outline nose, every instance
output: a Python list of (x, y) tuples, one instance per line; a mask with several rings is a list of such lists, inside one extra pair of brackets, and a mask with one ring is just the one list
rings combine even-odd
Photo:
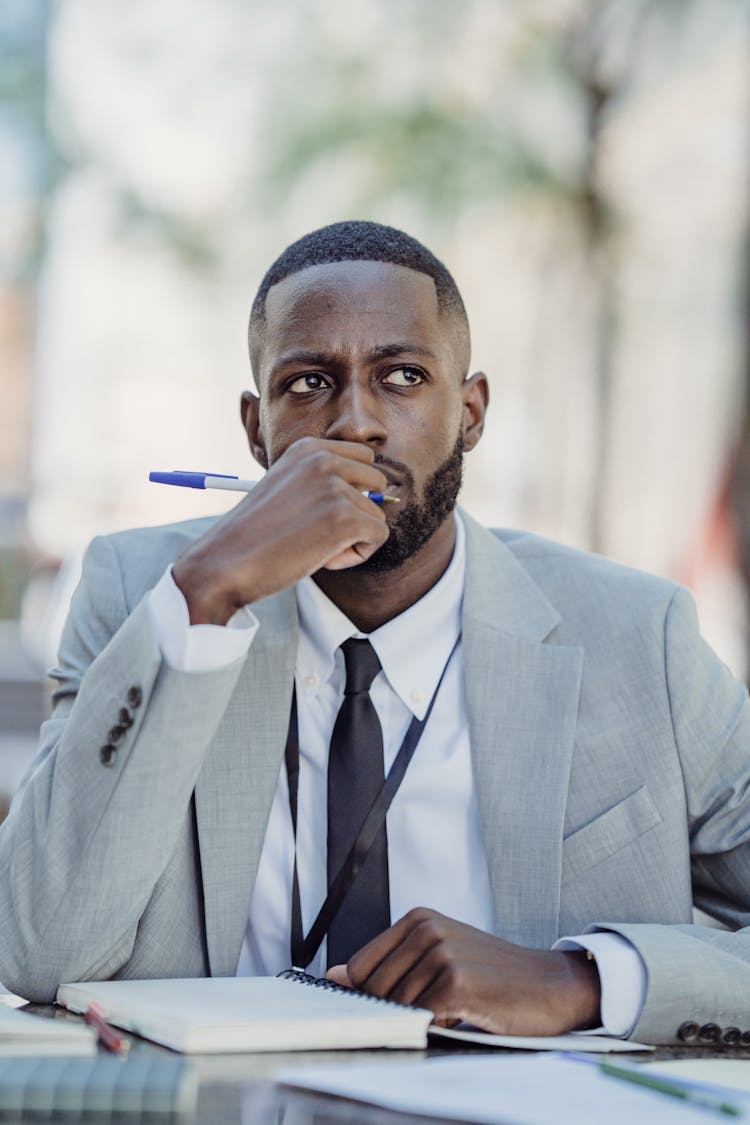
[(333, 416), (324, 435), (330, 439), (357, 442), (364, 444), (379, 445), (383, 444), (388, 436), (377, 394), (371, 386), (352, 380), (343, 387), (335, 399)]

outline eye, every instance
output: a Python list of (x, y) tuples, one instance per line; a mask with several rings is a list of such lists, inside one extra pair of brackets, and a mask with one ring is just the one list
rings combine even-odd
[(401, 367), (388, 372), (383, 381), (390, 385), (394, 385), (398, 387), (410, 387), (418, 385), (424, 381), (424, 375), (419, 369), (410, 367)]
[(295, 395), (300, 395), (316, 391), (321, 389), (327, 385), (326, 381), (322, 375), (314, 372), (310, 372), (295, 377), (287, 386), (287, 391)]

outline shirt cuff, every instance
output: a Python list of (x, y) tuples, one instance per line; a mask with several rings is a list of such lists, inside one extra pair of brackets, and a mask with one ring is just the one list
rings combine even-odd
[(190, 672), (205, 672), (225, 667), (246, 656), (259, 625), (258, 621), (247, 605), (236, 611), (225, 626), (205, 624), (190, 625), (187, 602), (173, 579), (170, 565), (148, 596), (149, 608), (157, 639), (164, 659), (177, 671)]
[(631, 1034), (640, 1015), (645, 1001), (647, 984), (647, 974), (644, 962), (635, 947), (622, 935), (601, 931), (559, 939), (553, 946), (553, 950), (587, 950), (592, 953), (599, 973), (601, 988), (601, 1004), (600, 1009), (601, 1027), (588, 1032), (606, 1034), (614, 1037), (625, 1038)]

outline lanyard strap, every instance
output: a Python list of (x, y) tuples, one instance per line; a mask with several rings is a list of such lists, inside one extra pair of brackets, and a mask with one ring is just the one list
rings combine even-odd
[(294, 967), (306, 968), (315, 956), (332, 921), (358, 875), (404, 776), (429, 718), (447, 670), (460, 641), (459, 633), (445, 664), (423, 719), (413, 717), (402, 744), (382, 787), (371, 807), (348, 854), (330, 885), (327, 896), (307, 936), (303, 937), (296, 845), (299, 773), (299, 749), (296, 689), (293, 690), (290, 720), (285, 755), (289, 795), (289, 803), (295, 843), (292, 894), (291, 939), (291, 962)]

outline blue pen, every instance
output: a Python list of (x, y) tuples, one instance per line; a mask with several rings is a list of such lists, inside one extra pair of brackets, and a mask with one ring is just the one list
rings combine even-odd
[[(150, 482), (200, 489), (214, 489), (244, 492), (251, 491), (257, 481), (244, 480), (232, 475), (186, 471), (178, 471), (166, 472), (153, 471), (148, 474)], [(367, 491), (362, 494), (377, 504), (383, 504), (391, 502), (399, 502), (399, 498), (385, 495), (379, 492)]]

